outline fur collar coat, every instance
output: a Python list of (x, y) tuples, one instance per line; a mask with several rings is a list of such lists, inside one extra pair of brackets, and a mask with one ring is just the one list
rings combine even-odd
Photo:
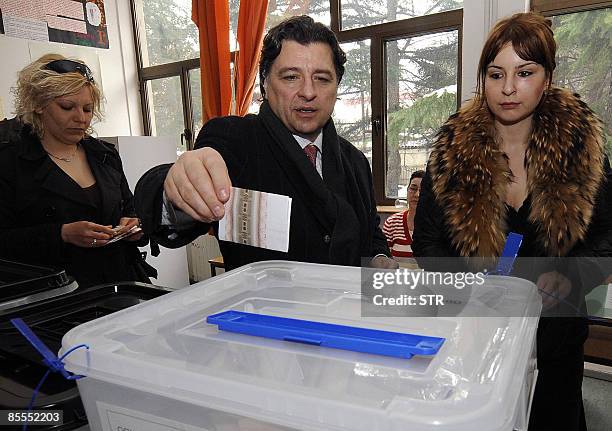
[[(576, 243), (584, 239), (592, 219), (599, 190), (605, 180), (604, 169), (604, 141), (601, 121), (578, 96), (564, 89), (552, 88), (546, 92), (533, 118), (533, 131), (530, 138), (525, 160), (527, 171), (527, 190), (531, 203), (528, 219), (536, 228), (538, 242), (549, 256), (565, 256)], [(431, 176), (432, 190), (438, 205), (442, 209), (453, 248), (462, 256), (493, 257), (501, 254), (506, 234), (506, 214), (505, 197), (507, 185), (513, 180), (507, 158), (494, 138), (492, 116), (486, 105), (473, 101), (454, 114), (441, 129), (432, 150), (428, 168)]]

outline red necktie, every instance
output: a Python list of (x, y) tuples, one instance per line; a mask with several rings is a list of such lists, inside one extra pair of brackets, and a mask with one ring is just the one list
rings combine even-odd
[(312, 164), (316, 169), (316, 158), (318, 149), (316, 145), (312, 144), (308, 144), (304, 149), (305, 152), (308, 158)]

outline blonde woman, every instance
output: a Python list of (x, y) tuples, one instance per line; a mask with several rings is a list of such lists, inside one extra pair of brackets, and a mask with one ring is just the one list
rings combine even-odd
[(133, 196), (129, 189), (118, 153), (111, 145), (90, 136), (92, 119), (101, 117), (100, 107), (102, 96), (89, 68), (83, 63), (50, 53), (38, 59), (19, 72), (15, 95), (16, 118), (0, 122), (0, 257), (16, 261), (64, 268), (82, 286), (127, 280), (148, 281), (137, 245), (145, 245), (147, 240), (139, 233), (116, 242), (108, 243), (114, 236), (128, 231), (140, 223), (133, 209)]

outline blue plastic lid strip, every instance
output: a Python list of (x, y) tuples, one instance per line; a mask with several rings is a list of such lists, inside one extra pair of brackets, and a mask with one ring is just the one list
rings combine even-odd
[(229, 310), (206, 317), (207, 323), (218, 325), (219, 330), (233, 332), (255, 336), (302, 343), (326, 347), (409, 359), (414, 355), (433, 355), (437, 353), (444, 342), (444, 338), (426, 336), (386, 331), (295, 319)]

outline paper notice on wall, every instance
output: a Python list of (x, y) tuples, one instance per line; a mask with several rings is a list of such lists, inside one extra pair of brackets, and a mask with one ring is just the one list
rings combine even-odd
[(79, 33), (83, 34), (87, 34), (87, 29), (85, 21), (80, 21), (57, 16), (53, 16), (47, 15), (46, 19), (49, 28), (65, 31)]
[(112, 405), (99, 401), (97, 401), (97, 407), (103, 431), (115, 431), (119, 430), (142, 431), (208, 431), (207, 429), (193, 426), (176, 421), (156, 416), (143, 412)]
[(109, 48), (109, 41), (103, 0), (0, 0), (0, 10), (2, 17), (2, 22), (0, 26), (0, 33), (8, 36), (28, 39), (32, 40), (57, 42), (82, 46), (91, 46), (101, 48)]
[(49, 37), (47, 23), (44, 21), (40, 21), (28, 18), (24, 18), (16, 16), (8, 15), (3, 14), (2, 18), (5, 32), (7, 36), (27, 39), (39, 41), (49, 41)]
[(233, 187), (231, 199), (225, 204), (225, 217), (219, 221), (219, 240), (229, 241), (252, 246), (285, 252), (289, 249), (289, 237), (291, 206), (291, 198), (287, 196)]
[(26, 18), (38, 21), (44, 21), (45, 11), (45, 6), (41, 4), (40, 0), (0, 0), (0, 8), (2, 11), (3, 16), (7, 15), (20, 17), (21, 18)]

